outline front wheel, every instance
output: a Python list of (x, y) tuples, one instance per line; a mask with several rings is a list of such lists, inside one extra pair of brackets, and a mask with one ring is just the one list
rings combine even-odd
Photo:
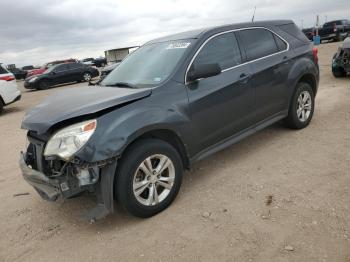
[(45, 80), (41, 80), (38, 85), (38, 89), (41, 90), (45, 90), (49, 88), (50, 86), (50, 85), (49, 81), (44, 79)]
[(169, 144), (161, 140), (155, 139), (145, 139), (137, 142), (130, 146), (123, 155), (117, 170), (117, 178), (115, 182), (116, 197), (122, 206), (131, 214), (135, 216), (145, 218), (150, 217), (164, 210), (170, 205), (177, 195), (181, 185), (183, 170), (181, 159), (176, 149)]
[(311, 87), (308, 83), (299, 83), (296, 88), (296, 90), (292, 98), (289, 109), (288, 114), (289, 115), (285, 118), (285, 122), (287, 126), (293, 129), (301, 129), (306, 127), (310, 122), (313, 116), (314, 110), (314, 101), (315, 103), (314, 93)]

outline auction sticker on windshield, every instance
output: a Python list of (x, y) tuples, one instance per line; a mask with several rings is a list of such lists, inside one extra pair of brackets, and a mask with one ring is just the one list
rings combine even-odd
[(186, 48), (191, 44), (188, 42), (177, 42), (169, 44), (167, 48), (165, 49), (175, 49), (182, 48)]

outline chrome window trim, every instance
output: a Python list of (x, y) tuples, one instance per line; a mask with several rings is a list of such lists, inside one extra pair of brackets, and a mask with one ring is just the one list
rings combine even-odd
[[(279, 54), (289, 51), (290, 46), (287, 40), (286, 40), (281, 36), (272, 30), (268, 28), (264, 27), (245, 27), (247, 28), (242, 28), (229, 30), (218, 33), (210, 37), (201, 45), (192, 58), (186, 70), (185, 77), (184, 81), (186, 85), (191, 82), (187, 82), (187, 75), (189, 70), (198, 54), (207, 43), (212, 39), (220, 35), (222, 35), (228, 33), (246, 30), (257, 29), (264, 29), (269, 31), (273, 34), (278, 37), (284, 42), (286, 43), (287, 47), (286, 49), (269, 55), (252, 60), (226, 69), (222, 70), (222, 72), (225, 72), (236, 68), (250, 63), (270, 57)], [(276, 42), (276, 45), (278, 48), (277, 44)]]

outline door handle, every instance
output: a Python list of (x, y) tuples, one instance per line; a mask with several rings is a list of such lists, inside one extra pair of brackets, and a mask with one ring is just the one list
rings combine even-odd
[(240, 77), (239, 81), (243, 83), (247, 83), (249, 80), (251, 76), (251, 75), (246, 73), (242, 73), (241, 75), (240, 73), (239, 79)]
[(244, 79), (250, 77), (250, 75), (245, 73), (243, 73), (240, 75), (240, 79)]

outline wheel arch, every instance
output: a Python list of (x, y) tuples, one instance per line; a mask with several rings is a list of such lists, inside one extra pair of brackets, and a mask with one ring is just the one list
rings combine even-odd
[(296, 86), (300, 83), (306, 83), (310, 85), (313, 91), (315, 96), (316, 96), (317, 90), (317, 82), (313, 74), (309, 73), (305, 73), (307, 74), (302, 75), (299, 79), (296, 84)]
[(152, 138), (158, 139), (168, 143), (174, 147), (177, 150), (182, 161), (183, 166), (188, 170), (190, 166), (190, 162), (187, 150), (186, 149), (185, 145), (179, 135), (174, 131), (169, 129), (163, 128), (158, 128), (154, 129), (148, 130), (140, 134), (134, 134), (127, 144), (126, 144), (121, 153), (122, 156), (123, 154), (127, 148), (128, 148), (133, 144), (143, 139)]

